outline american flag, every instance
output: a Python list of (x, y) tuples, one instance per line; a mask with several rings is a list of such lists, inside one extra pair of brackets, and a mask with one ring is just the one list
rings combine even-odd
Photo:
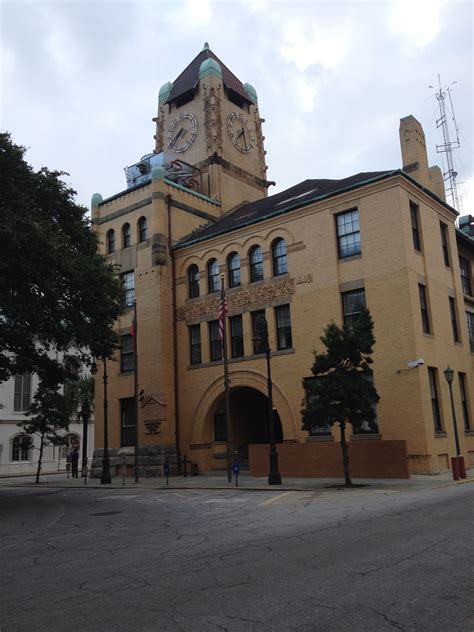
[(132, 322), (130, 330), (130, 335), (134, 338), (136, 334), (136, 322), (135, 317), (134, 315)]
[(228, 311), (228, 307), (227, 300), (225, 296), (224, 290), (222, 287), (221, 294), (219, 305), (218, 313), (219, 329), (219, 338), (221, 341), (224, 340), (224, 320)]

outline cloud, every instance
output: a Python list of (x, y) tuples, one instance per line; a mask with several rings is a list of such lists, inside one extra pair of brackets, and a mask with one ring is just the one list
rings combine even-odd
[(394, 0), (388, 22), (388, 27), (389, 33), (395, 36), (400, 35), (414, 38), (414, 41), (418, 48), (423, 49), (434, 40), (440, 31), (440, 15), (442, 0)]

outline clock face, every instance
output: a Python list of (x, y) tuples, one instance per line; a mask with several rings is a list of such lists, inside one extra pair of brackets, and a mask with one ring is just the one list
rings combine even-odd
[(195, 116), (188, 112), (182, 112), (170, 123), (167, 134), (167, 142), (168, 146), (173, 152), (180, 153), (186, 151), (196, 138), (197, 130), (197, 120)]
[(247, 119), (240, 113), (233, 112), (235, 113), (230, 114), (228, 118), (227, 127), (229, 135), (235, 147), (243, 153), (249, 153), (255, 145), (255, 136), (248, 126)]

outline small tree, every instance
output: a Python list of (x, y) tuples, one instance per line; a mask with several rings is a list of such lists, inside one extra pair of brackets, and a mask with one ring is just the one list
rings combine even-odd
[(74, 380), (67, 381), (65, 385), (65, 395), (69, 408), (76, 417), (83, 423), (82, 454), (82, 468), (84, 469), (87, 465), (88, 424), (93, 412), (94, 408), (95, 380), (92, 376), (81, 376)]
[(60, 393), (53, 387), (40, 383), (29, 411), (27, 412), (28, 419), (17, 424), (23, 431), (29, 435), (36, 435), (39, 439), (40, 443), (38, 448), (32, 445), (31, 447), (39, 450), (38, 462), (36, 476), (36, 483), (38, 484), (42, 466), (43, 455), (45, 447), (51, 445), (64, 445), (64, 432), (67, 432), (69, 428), (71, 409), (67, 398)]
[(380, 399), (372, 381), (372, 372), (370, 366), (373, 362), (370, 356), (375, 340), (373, 333), (373, 322), (369, 310), (363, 307), (358, 318), (350, 324), (344, 324), (342, 329), (332, 322), (324, 330), (324, 334), (320, 339), (326, 347), (326, 353), (315, 353), (315, 360), (312, 369), (313, 375), (321, 379), (312, 380), (309, 390), (309, 396), (302, 410), (303, 429), (309, 431), (315, 427), (332, 426), (338, 422), (340, 429), (340, 440), (343, 458), (345, 485), (351, 486), (348, 448), (345, 436), (346, 423), (350, 423), (355, 430), (361, 429), (365, 421), (372, 427), (376, 426), (374, 405)]

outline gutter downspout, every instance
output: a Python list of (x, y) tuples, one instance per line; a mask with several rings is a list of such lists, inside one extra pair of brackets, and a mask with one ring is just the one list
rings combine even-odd
[(172, 299), (172, 319), (173, 341), (173, 365), (174, 397), (175, 419), (175, 431), (176, 451), (178, 470), (178, 474), (181, 474), (181, 457), (180, 436), (179, 413), (178, 373), (177, 333), (176, 308), (176, 298), (175, 263), (174, 254), (172, 248), (172, 231), (171, 210), (172, 196), (167, 193), (165, 200), (168, 217), (168, 250), (171, 263), (171, 277)]

